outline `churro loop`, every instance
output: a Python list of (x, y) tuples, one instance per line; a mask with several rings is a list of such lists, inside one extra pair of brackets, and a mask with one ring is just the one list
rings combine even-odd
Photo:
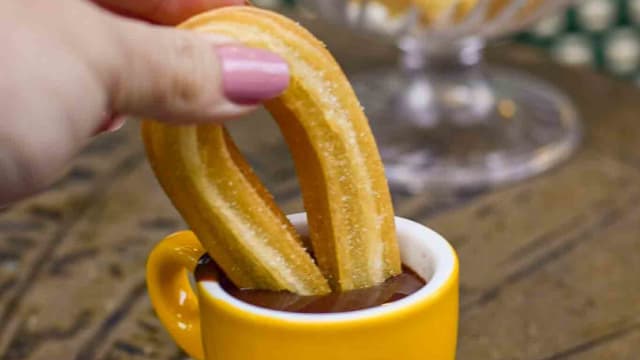
[(374, 286), (401, 272), (391, 200), (380, 156), (363, 111), (345, 75), (322, 43), (295, 22), (275, 13), (250, 7), (232, 7), (215, 10), (198, 16), (181, 25), (183, 29), (225, 35), (249, 46), (267, 49), (281, 55), (289, 64), (292, 78), (290, 87), (283, 95), (265, 105), (276, 120), (292, 153), (302, 190), (304, 203), (309, 218), (310, 236), (316, 263), (303, 246), (299, 236), (245, 161), (222, 126), (214, 125), (175, 127), (152, 121), (144, 121), (143, 133), (150, 161), (158, 179), (176, 207), (211, 255), (234, 283), (239, 287), (290, 291), (301, 294), (322, 294), (330, 291), (327, 281), (336, 291)]

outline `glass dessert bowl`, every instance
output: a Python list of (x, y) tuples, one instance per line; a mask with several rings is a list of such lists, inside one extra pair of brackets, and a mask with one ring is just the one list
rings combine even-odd
[(577, 112), (568, 98), (549, 84), (521, 72), (484, 63), (483, 56), (487, 41), (512, 33), (531, 24), (546, 14), (561, 10), (572, 2), (561, 0), (303, 0), (304, 4), (321, 17), (359, 32), (374, 33), (395, 41), (401, 51), (399, 66), (354, 74), (351, 79), (367, 114), (378, 142), (390, 184), (394, 189), (416, 193), (426, 188), (452, 190), (493, 186), (526, 178), (547, 170), (567, 159), (577, 147), (581, 138), (581, 127)]

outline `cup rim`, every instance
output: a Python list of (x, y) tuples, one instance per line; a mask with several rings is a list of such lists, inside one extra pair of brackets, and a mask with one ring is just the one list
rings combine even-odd
[[(431, 254), (434, 261), (433, 272), (431, 278), (424, 287), (407, 297), (383, 306), (340, 313), (323, 313), (317, 314), (299, 313), (268, 309), (244, 302), (227, 293), (217, 281), (213, 280), (202, 281), (198, 283), (198, 288), (211, 298), (221, 301), (235, 310), (255, 316), (259, 316), (275, 320), (309, 323), (330, 323), (360, 320), (391, 315), (424, 303), (435, 301), (457, 271), (458, 260), (454, 249), (442, 236), (422, 224), (400, 217), (395, 217), (396, 229), (399, 239), (406, 238), (414, 238)], [(298, 213), (287, 216), (297, 230), (304, 234), (308, 231), (306, 213)]]

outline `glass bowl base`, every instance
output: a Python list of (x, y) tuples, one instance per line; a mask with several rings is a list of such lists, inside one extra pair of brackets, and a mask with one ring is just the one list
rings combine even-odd
[(580, 143), (581, 127), (578, 114), (570, 100), (553, 87), (542, 81), (516, 71), (502, 68), (482, 66), (482, 80), (475, 85), (468, 77), (462, 85), (451, 79), (403, 73), (398, 69), (389, 69), (353, 75), (351, 79), (368, 116), (378, 143), (392, 189), (413, 193), (429, 190), (457, 190), (495, 186), (535, 176), (555, 166), (570, 157)]

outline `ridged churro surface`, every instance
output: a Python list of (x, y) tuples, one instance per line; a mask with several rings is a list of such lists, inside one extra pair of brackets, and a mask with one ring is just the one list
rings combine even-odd
[(176, 207), (216, 261), (234, 283), (241, 288), (285, 290), (301, 294), (321, 294), (330, 291), (327, 282), (336, 290), (347, 290), (374, 286), (401, 272), (401, 264), (396, 240), (393, 209), (382, 163), (365, 115), (345, 75), (323, 44), (295, 22), (275, 13), (250, 7), (232, 7), (212, 11), (195, 17), (182, 25), (184, 29), (225, 35), (247, 45), (267, 49), (281, 55), (290, 65), (291, 84), (286, 92), (265, 105), (278, 123), (291, 151), (296, 167), (309, 220), (311, 242), (318, 267), (305, 250), (299, 236), (240, 154), (221, 125), (175, 127), (147, 120), (142, 127), (151, 164), (160, 182)]

